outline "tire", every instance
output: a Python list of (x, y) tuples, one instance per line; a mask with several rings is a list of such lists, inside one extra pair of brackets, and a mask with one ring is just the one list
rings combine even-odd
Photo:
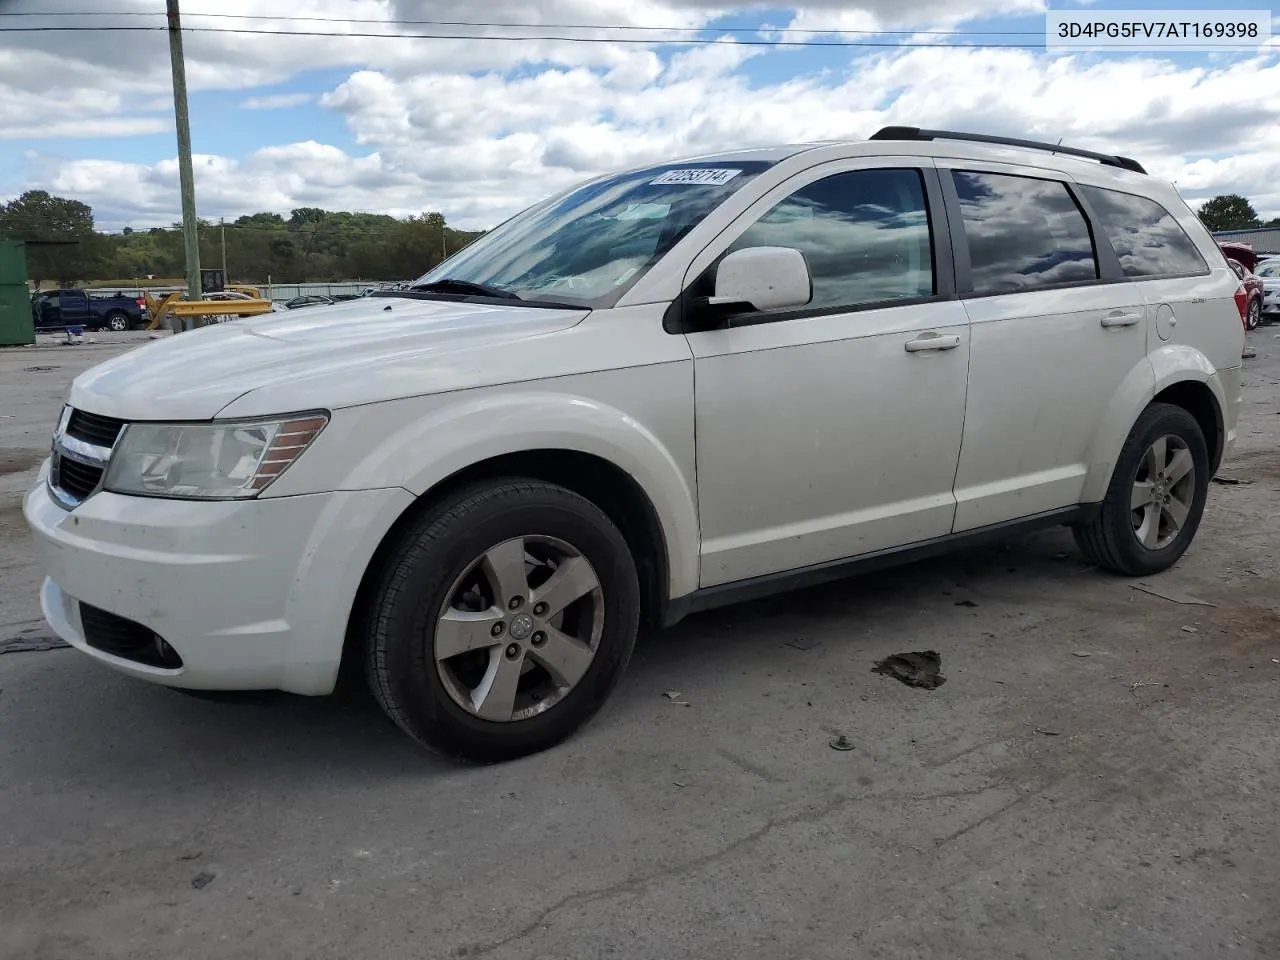
[[(376, 570), (362, 626), (366, 677), (380, 706), (399, 727), (431, 751), (456, 761), (497, 762), (541, 751), (563, 740), (598, 712), (623, 673), (634, 645), (639, 619), (639, 587), (635, 564), (623, 536), (600, 508), (565, 488), (533, 480), (510, 479), (484, 482), (461, 490), (415, 517)], [(553, 597), (548, 578), (553, 575), (573, 584)], [(538, 658), (563, 658), (559, 680)], [(580, 588), (588, 591), (566, 606), (558, 602)], [(463, 651), (448, 655), (442, 643)], [(530, 569), (529, 557), (543, 562)], [(589, 641), (565, 640), (588, 635)]]
[(105, 319), (105, 327), (113, 332), (122, 332), (129, 330), (129, 319), (126, 313), (114, 312), (107, 315)]
[(1261, 304), (1259, 300), (1255, 299), (1250, 302), (1247, 311), (1246, 326), (1248, 330), (1253, 330), (1257, 329), (1261, 322)]
[[(1180, 559), (1193, 540), (1204, 510), (1210, 478), (1210, 462), (1206, 441), (1198, 422), (1184, 408), (1155, 402), (1147, 407), (1134, 425), (1117, 462), (1108, 491), (1098, 513), (1090, 522), (1078, 525), (1073, 530), (1077, 545), (1091, 563), (1126, 576), (1145, 576), (1166, 570)], [(1189, 461), (1191, 472), (1174, 479), (1159, 479), (1160, 473), (1153, 475), (1155, 442), (1164, 442), (1166, 466), (1160, 469), (1166, 478), (1171, 478)], [(1131, 505), (1149, 493), (1156, 502), (1136, 509)], [(1166, 508), (1158, 503), (1162, 492), (1171, 506)], [(1181, 518), (1175, 531), (1172, 523)]]

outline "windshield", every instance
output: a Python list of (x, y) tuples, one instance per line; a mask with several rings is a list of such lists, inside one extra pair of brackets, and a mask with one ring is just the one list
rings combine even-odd
[(593, 307), (610, 306), (684, 236), (731, 195), (771, 165), (761, 161), (671, 164), (601, 179), (541, 203), (511, 219), (419, 279), (413, 287), (452, 281), (489, 287), (527, 301), (544, 300)]
[(1276, 278), (1280, 277), (1280, 260), (1276, 260), (1258, 264), (1255, 269), (1255, 275), (1266, 278)]

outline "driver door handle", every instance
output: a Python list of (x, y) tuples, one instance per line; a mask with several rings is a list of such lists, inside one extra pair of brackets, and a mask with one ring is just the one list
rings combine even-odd
[(931, 351), (945, 351), (957, 348), (962, 343), (959, 335), (950, 335), (926, 334), (905, 343), (905, 351), (913, 353)]
[(1117, 312), (1108, 315), (1102, 319), (1101, 324), (1104, 328), (1126, 327), (1135, 325), (1143, 319), (1143, 313)]

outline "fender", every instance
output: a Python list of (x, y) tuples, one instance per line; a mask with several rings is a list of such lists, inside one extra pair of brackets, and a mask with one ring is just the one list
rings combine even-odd
[[(565, 450), (597, 456), (627, 473), (645, 494), (655, 511), (667, 549), (670, 597), (683, 595), (697, 589), (699, 536), (695, 496), (691, 484), (693, 451), (691, 371), (686, 363), (648, 367), (645, 376), (632, 382), (613, 380), (628, 396), (643, 388), (648, 400), (624, 405), (659, 412), (667, 402), (680, 418), (661, 416), (670, 439), (665, 443), (653, 429), (610, 403), (582, 395), (539, 390), (457, 393), (397, 402), (396, 423), (374, 448), (354, 463), (347, 462), (338, 489), (356, 490), (399, 485), (417, 498), (465, 468), (499, 456), (537, 450)], [(346, 431), (359, 432), (365, 418), (358, 416), (346, 425)], [(387, 430), (388, 410), (380, 414), (381, 430)]]
[(1091, 446), (1088, 462), (1090, 466), (1081, 496), (1081, 503), (1097, 503), (1105, 497), (1115, 464), (1134, 424), (1141, 413), (1159, 393), (1179, 382), (1191, 381), (1204, 384), (1211, 390), (1220, 411), (1226, 410), (1226, 398), (1216, 370), (1206, 356), (1195, 348), (1181, 344), (1163, 344), (1131, 369), (1116, 392)]

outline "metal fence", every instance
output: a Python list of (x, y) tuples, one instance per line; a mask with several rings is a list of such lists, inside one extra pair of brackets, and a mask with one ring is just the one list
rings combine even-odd
[(347, 282), (259, 285), (266, 295), (275, 302), (283, 302), (299, 296), (315, 296), (358, 295), (369, 289), (379, 290), (396, 286), (396, 282), (351, 281)]
[[(399, 288), (412, 281), (345, 281), (328, 283), (324, 282), (293, 284), (256, 284), (269, 299), (281, 303), (299, 296), (318, 295), (325, 296), (358, 295), (368, 290), (379, 290)], [(185, 285), (177, 284), (169, 286), (154, 286), (140, 287), (127, 285), (95, 287), (87, 289), (90, 295), (106, 296), (118, 293), (128, 296), (141, 297), (145, 291), (161, 298), (168, 293), (186, 289)]]

